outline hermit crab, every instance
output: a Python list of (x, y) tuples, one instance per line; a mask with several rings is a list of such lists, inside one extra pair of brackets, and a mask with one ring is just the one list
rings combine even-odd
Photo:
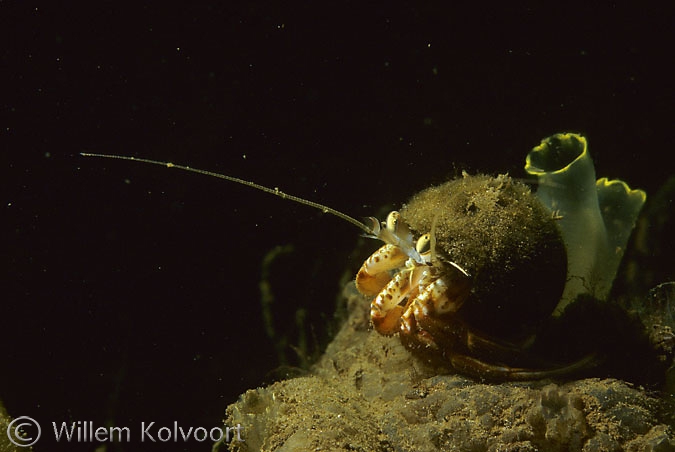
[(400, 212), (391, 212), (379, 235), (388, 242), (365, 261), (356, 277), (356, 287), (364, 295), (374, 297), (371, 306), (371, 321), (377, 332), (387, 335), (398, 333), (405, 347), (429, 359), (447, 361), (457, 370), (484, 378), (533, 378), (542, 372), (523, 368), (535, 362), (523, 351), (558, 303), (565, 284), (567, 268), (565, 248), (553, 215), (538, 200), (526, 185), (507, 176), (472, 176), (464, 174), (461, 178), (427, 189), (413, 197)]
[(231, 176), (159, 161), (123, 156), (82, 153), (83, 156), (129, 160), (175, 168), (228, 180), (330, 213), (362, 229), (367, 235), (385, 243), (363, 263), (355, 278), (356, 289), (371, 300), (370, 317), (373, 328), (382, 335), (398, 335), (406, 348), (426, 361), (445, 364), (460, 372), (483, 379), (502, 380), (532, 379), (569, 374), (587, 366), (594, 361), (593, 353), (566, 361), (544, 359), (533, 345), (552, 317), (558, 316), (571, 301), (582, 295), (602, 300), (607, 295), (622, 253), (645, 197), (644, 192), (632, 190), (621, 181), (595, 180), (595, 173), (587, 151), (585, 138), (576, 134), (558, 134), (544, 140), (527, 157), (526, 172), (539, 178), (540, 187), (535, 195), (526, 184), (507, 175), (492, 176), (463, 174), (458, 178), (416, 194), (398, 211), (391, 212), (383, 223), (371, 217), (366, 224), (327, 206)]

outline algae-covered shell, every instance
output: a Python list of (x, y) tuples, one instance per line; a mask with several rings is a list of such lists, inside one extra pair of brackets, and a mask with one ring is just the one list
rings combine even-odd
[(414, 196), (400, 211), (402, 218), (416, 235), (433, 232), (436, 242), (435, 252), (440, 262), (452, 261), (467, 271), (472, 279), (471, 294), (460, 310), (461, 317), (470, 327), (499, 339), (516, 342), (526, 340), (551, 314), (559, 300), (565, 284), (567, 264), (564, 244), (552, 213), (542, 205), (526, 185), (505, 175), (494, 177), (482, 175), (474, 176), (465, 175), (445, 184), (427, 189)]

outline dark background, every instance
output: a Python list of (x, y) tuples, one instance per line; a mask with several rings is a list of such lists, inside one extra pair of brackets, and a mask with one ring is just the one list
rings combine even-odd
[[(271, 267), (276, 331), (294, 343), (303, 329), (313, 344), (322, 342), (330, 324), (343, 272), (354, 272), (377, 242), (354, 254), (360, 231), (334, 217), (223, 181), (141, 164), (79, 157), (81, 151), (121, 154), (165, 160), (234, 175), (321, 202), (361, 219), (398, 206), (419, 189), (445, 180), (463, 169), (523, 177), (524, 157), (544, 136), (572, 130), (586, 134), (599, 176), (619, 177), (652, 194), (672, 173), (674, 79), (672, 17), (664, 11), (634, 7), (548, 7), (520, 4), (498, 9), (476, 1), (472, 7), (448, 7), (447, 2), (366, 4), (359, 2), (296, 4), (264, 2), (201, 2), (182, 5), (106, 2), (0, 2), (1, 64), (2, 217), (0, 398), (12, 416), (28, 415), (43, 421), (92, 421), (136, 428), (140, 421), (216, 427), (238, 394), (271, 379), (269, 373), (281, 364), (262, 324), (259, 285), (263, 256), (277, 245), (292, 244), (295, 250)], [(310, 313), (302, 329), (294, 322), (299, 306)], [(94, 450), (92, 444), (67, 446), (69, 450)], [(211, 450), (192, 441), (185, 450)], [(151, 449), (134, 442), (122, 449)], [(299, 364), (288, 347), (289, 366)]]

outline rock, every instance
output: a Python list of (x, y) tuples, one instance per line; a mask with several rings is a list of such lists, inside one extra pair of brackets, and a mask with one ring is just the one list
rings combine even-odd
[(395, 451), (400, 452), (449, 450), (454, 451), (666, 451), (675, 450), (672, 421), (668, 414), (674, 411), (667, 400), (657, 398), (640, 388), (616, 379), (591, 378), (574, 381), (543, 381), (494, 384), (485, 384), (454, 374), (442, 374), (413, 357), (401, 344), (397, 337), (384, 337), (370, 330), (368, 320), (368, 301), (358, 295), (353, 287), (346, 290), (351, 315), (310, 375), (275, 383), (267, 387), (247, 391), (236, 403), (228, 407), (226, 425), (241, 424), (242, 440), (216, 445), (213, 450), (250, 451)]

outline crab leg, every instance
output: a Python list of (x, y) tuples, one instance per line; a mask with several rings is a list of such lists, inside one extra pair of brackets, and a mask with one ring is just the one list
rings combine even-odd
[(403, 267), (408, 257), (400, 247), (390, 244), (386, 244), (373, 253), (364, 263), (358, 272), (355, 279), (356, 286), (360, 293), (367, 296), (373, 296), (379, 293), (391, 280), (390, 271)]
[(597, 356), (594, 354), (590, 354), (576, 361), (566, 365), (555, 367), (539, 369), (517, 368), (488, 363), (475, 358), (459, 354), (451, 354), (449, 358), (453, 368), (459, 372), (478, 378), (482, 381), (499, 381), (508, 380), (512, 381), (527, 380), (550, 378), (555, 378), (586, 370), (593, 367), (597, 362)]
[[(374, 299), (371, 304), (371, 312), (370, 312), (372, 324), (379, 333), (385, 335), (392, 335), (399, 331), (401, 317), (408, 307), (410, 300), (419, 288), (420, 280), (426, 276), (427, 266), (416, 266), (406, 271), (402, 271), (396, 274)], [(409, 301), (405, 302), (407, 298)]]

